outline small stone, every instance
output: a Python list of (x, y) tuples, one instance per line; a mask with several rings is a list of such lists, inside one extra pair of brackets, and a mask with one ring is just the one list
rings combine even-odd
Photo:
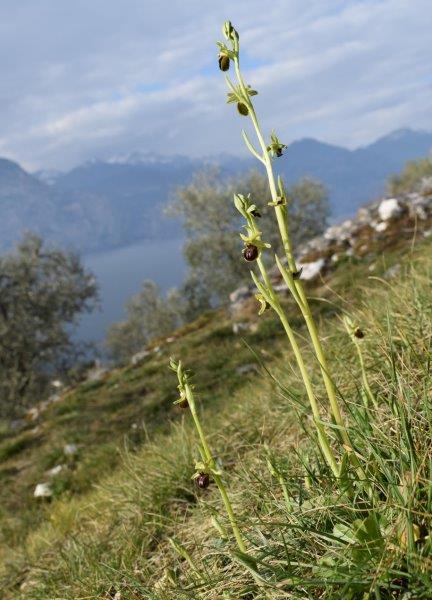
[(394, 219), (400, 216), (403, 212), (403, 208), (399, 202), (396, 198), (389, 198), (391, 199), (386, 199), (382, 201), (379, 205), (378, 210), (379, 215), (382, 221), (386, 221)]
[(384, 274), (384, 278), (388, 279), (392, 278), (396, 276), (400, 273), (401, 269), (401, 265), (400, 264), (396, 264), (389, 268)]
[(150, 353), (148, 350), (144, 349), (136, 353), (131, 357), (130, 361), (132, 365), (136, 365), (138, 364), (146, 358)]
[(246, 286), (242, 286), (231, 293), (229, 297), (230, 302), (233, 304), (249, 299), (252, 295), (253, 293), (250, 287)]
[(238, 334), (243, 331), (247, 331), (248, 329), (249, 328), (247, 323), (245, 322), (235, 322), (232, 327), (233, 333), (237, 335)]
[(388, 222), (382, 221), (384, 222), (379, 222), (374, 225), (374, 227), (375, 231), (380, 232), (378, 233), (385, 231), (388, 227)]
[(108, 372), (106, 368), (102, 366), (100, 362), (99, 361), (95, 361), (94, 367), (90, 369), (87, 373), (87, 380), (90, 381), (98, 381)]
[(322, 272), (324, 268), (326, 263), (325, 259), (321, 258), (313, 262), (307, 263), (299, 263), (297, 266), (302, 269), (301, 279), (305, 281), (311, 281), (317, 278)]
[(67, 456), (74, 456), (78, 451), (78, 447), (76, 444), (72, 443), (68, 444), (66, 444), (63, 449), (64, 454)]
[(51, 497), (53, 493), (51, 487), (49, 483), (43, 482), (45, 483), (38, 483), (36, 486), (33, 494), (35, 498), (47, 498)]
[(60, 473), (65, 467), (66, 466), (62, 464), (58, 464), (60, 465), (57, 465), (47, 471), (47, 475), (50, 477), (54, 477)]
[(242, 365), (241, 365), (236, 368), (236, 373), (239, 375), (246, 375), (250, 373), (256, 373), (258, 370), (256, 364), (250, 363)]
[(29, 409), (26, 414), (26, 418), (30, 421), (34, 421), (38, 419), (40, 415), (40, 411), (39, 408), (35, 407), (33, 407)]

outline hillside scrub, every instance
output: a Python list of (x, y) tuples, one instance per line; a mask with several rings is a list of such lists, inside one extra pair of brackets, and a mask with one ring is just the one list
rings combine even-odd
[[(202, 418), (211, 442), (229, 475), (229, 490), (246, 543), (258, 562), (247, 563), (246, 558), (235, 554), (230, 538), (224, 540), (213, 524), (215, 514), (224, 531), (228, 526), (215, 488), (198, 491), (192, 480), (195, 438), (191, 424), (186, 417), (155, 437), (136, 453), (123, 452), (123, 464), (93, 491), (81, 497), (58, 499), (49, 506), (49, 520), (30, 530), (24, 544), (7, 558), (8, 576), (2, 580), (4, 589), (12, 589), (10, 598), (99, 598), (120, 592), (122, 598), (241, 598), (326, 598), (400, 597), (409, 589), (412, 598), (429, 598), (431, 498), (428, 489), (431, 449), (429, 431), (431, 414), (430, 365), (432, 332), (429, 288), (432, 266), (429, 241), (415, 256), (407, 256), (400, 275), (390, 283), (377, 276), (368, 280), (359, 267), (350, 267), (339, 274), (353, 294), (343, 306), (365, 333), (361, 348), (370, 386), (378, 403), (366, 432), (373, 452), (385, 450), (389, 466), (387, 486), (394, 487), (396, 496), (386, 494), (386, 485), (382, 484), (382, 498), (375, 503), (384, 540), (373, 551), (361, 552), (349, 529), (365, 508), (354, 505), (330, 475), (310, 435), (310, 421), (300, 402), (302, 395), (290, 352), (282, 352), (280, 345), (270, 367), (271, 377), (246, 378), (237, 391), (220, 395), (215, 403), (200, 365), (194, 383), (205, 406)], [(323, 332), (346, 406), (361, 415), (365, 402), (357, 351), (349, 341), (343, 323), (336, 316), (327, 319)], [(403, 407), (409, 417), (410, 438), (406, 438), (396, 411)], [(409, 477), (409, 443), (415, 450), (417, 468), (414, 480)], [(257, 588), (249, 567), (260, 570), (270, 585)], [(409, 523), (416, 539), (407, 553)], [(410, 502), (408, 512), (400, 499), (405, 496)], [(317, 364), (313, 372), (314, 381), (320, 378)], [(357, 438), (364, 431), (354, 423)], [(167, 384), (175, 387), (174, 375)]]
[(413, 193), (421, 191), (419, 188), (420, 184), (426, 179), (429, 179), (429, 194), (432, 194), (432, 157), (429, 157), (415, 161), (409, 161), (404, 168), (402, 172), (389, 178), (388, 187), (390, 194), (395, 195), (400, 195), (406, 193)]
[[(171, 289), (165, 298), (153, 281), (143, 281), (142, 289), (126, 303), (126, 319), (111, 326), (108, 331), (105, 342), (110, 358), (119, 364), (124, 363), (134, 355), (147, 347), (151, 341), (169, 335), (176, 327), (191, 322), (213, 306), (226, 305), (230, 291), (249, 279), (249, 271), (243, 260), (239, 261), (240, 242), (234, 234), (240, 226), (239, 216), (231, 200), (235, 189), (251, 190), (254, 196), (270, 200), (266, 178), (256, 171), (252, 171), (245, 177), (235, 177), (225, 182), (214, 168), (197, 173), (190, 184), (178, 189), (175, 198), (167, 209), (168, 215), (180, 217), (187, 238), (183, 250), (188, 267), (186, 279), (178, 289)], [(287, 190), (290, 207), (290, 228), (294, 241), (306, 241), (323, 232), (326, 226), (329, 212), (327, 193), (323, 185), (309, 178), (303, 178)], [(283, 249), (271, 223), (270, 207), (264, 204), (262, 211), (263, 228), (275, 248)]]
[[(280, 239), (271, 222), (271, 208), (267, 203), (271, 201), (266, 177), (254, 169), (245, 176), (237, 176), (225, 180), (216, 169), (208, 169), (197, 174), (191, 183), (178, 189), (175, 197), (168, 209), (168, 214), (180, 217), (186, 236), (186, 242), (183, 250), (189, 269), (186, 284), (190, 281), (199, 281), (208, 298), (214, 302), (225, 304), (229, 294), (234, 288), (249, 280), (249, 271), (244, 262), (238, 260), (241, 245), (235, 233), (240, 225), (239, 215), (232, 203), (233, 193), (242, 191), (262, 200), (261, 215), (261, 224), (266, 237), (276, 250), (282, 249)], [(292, 237), (296, 242), (309, 240), (325, 230), (329, 215), (329, 207), (326, 189), (321, 183), (309, 178), (303, 178), (287, 189), (287, 196), (290, 207), (290, 228)]]
[(72, 329), (81, 314), (93, 310), (97, 300), (97, 286), (93, 276), (85, 270), (78, 256), (71, 252), (49, 247), (35, 234), (27, 233), (14, 250), (0, 256), (0, 416), (10, 418), (22, 415), (23, 407), (36, 403), (34, 399), (49, 393), (49, 378), (65, 374), (72, 365), (77, 363), (80, 355), (79, 348), (72, 338)]
[[(228, 102), (236, 104), (239, 116), (251, 118), (260, 148), (259, 152), (244, 132), (247, 148), (265, 166), (271, 196), (268, 204), (274, 211), (285, 257), (273, 256), (289, 294), (287, 298), (274, 287), (268, 272), (270, 244), (258, 225), (262, 210), (250, 195), (235, 193), (234, 205), (244, 221), (243, 260), (257, 268), (250, 273), (257, 290), (255, 310), (261, 317), (242, 344), (233, 340), (232, 327), (220, 325), (222, 310), (215, 316), (210, 330), (205, 319), (171, 337), (172, 351), (197, 373), (186, 372), (180, 362), (169, 361), (178, 379), (160, 376), (162, 357), (117, 371), (114, 376), (83, 384), (96, 403), (102, 394), (130, 382), (146, 397), (143, 378), (158, 374), (159, 389), (144, 406), (151, 429), (144, 427), (147, 442), (141, 448), (125, 449), (121, 467), (72, 499), (60, 494), (32, 526), (22, 526), (20, 544), (11, 544), (3, 574), (5, 592), (28, 598), (232, 598), (345, 598), (349, 600), (431, 598), (432, 443), (430, 437), (432, 413), (430, 375), (432, 332), (430, 289), (431, 270), (430, 243), (426, 240), (416, 252), (413, 244), (389, 279), (385, 256), (375, 254), (372, 277), (366, 261), (347, 261), (315, 291), (315, 300), (297, 267), (287, 219), (289, 198), (282, 179), (274, 176), (272, 161), (282, 156), (285, 146), (273, 132), (266, 144), (251, 99), (257, 92), (244, 83), (239, 66), (239, 35), (228, 21), (223, 29), (228, 45), (219, 42), (219, 68), (227, 72), (233, 62), (238, 86), (229, 81)], [(6, 461), (25, 450), (27, 436), (20, 443), (3, 445)], [(164, 392), (162, 404), (157, 394), (177, 385), (179, 397)], [(239, 356), (246, 351), (254, 364), (239, 364)], [(176, 407), (182, 414), (170, 424), (166, 421)]]
[[(424, 522), (423, 536), (416, 512), (423, 507), (422, 499), (429, 483), (428, 444), (419, 459), (412, 428), (411, 411), (413, 405), (399, 396), (388, 402), (387, 410), (380, 404), (369, 383), (361, 348), (364, 332), (348, 315), (343, 316), (347, 334), (356, 348), (362, 373), (362, 404), (347, 404), (340, 392), (339, 381), (334, 379), (322, 341), (301, 280), (302, 270), (297, 267), (292, 240), (289, 231), (288, 196), (281, 176), (275, 177), (272, 160), (281, 157), (286, 146), (273, 131), (267, 143), (262, 132), (252, 99), (258, 92), (245, 83), (240, 68), (240, 51), (239, 34), (228, 20), (222, 28), (226, 43), (218, 42), (220, 71), (227, 72), (232, 61), (235, 74), (235, 83), (225, 74), (228, 90), (228, 103), (236, 104), (238, 113), (252, 121), (258, 147), (254, 146), (246, 132), (242, 131), (246, 146), (266, 170), (271, 199), (268, 203), (274, 210), (285, 259), (285, 265), (275, 253), (274, 258), (285, 284), (303, 317), (327, 397), (327, 406), (320, 405), (317, 382), (312, 382), (311, 373), (313, 362), (307, 350), (301, 348), (293, 329), (290, 315), (286, 312), (272, 283), (263, 257), (271, 247), (256, 223), (262, 217), (260, 205), (255, 205), (253, 196), (234, 193), (234, 205), (245, 221), (245, 233), (239, 234), (244, 243), (243, 258), (250, 263), (256, 263), (257, 269), (250, 272), (258, 293), (256, 297), (261, 306), (259, 315), (270, 309), (276, 313), (287, 336), (303, 385), (308, 407), (299, 399), (298, 419), (301, 424), (303, 414), (310, 413), (309, 431), (313, 454), (324, 461), (317, 474), (304, 462), (304, 472), (310, 486), (318, 483), (323, 475), (333, 486), (348, 512), (343, 521), (335, 524), (327, 536), (338, 545), (343, 541), (348, 546), (348, 555), (338, 557), (337, 550), (327, 552), (321, 565), (315, 571), (322, 585), (340, 585), (352, 597), (368, 588), (380, 597), (380, 587), (391, 591), (391, 575), (402, 572), (404, 586), (413, 573), (416, 578), (422, 570), (423, 549), (418, 553), (418, 541), (423, 539), (425, 548), (429, 546), (429, 533)], [(195, 403), (187, 375), (179, 363), (171, 362), (172, 369), (177, 370), (181, 402), (189, 409), (201, 441), (197, 482), (205, 479), (207, 488), (212, 476), (219, 489), (239, 551), (230, 556), (247, 569), (258, 587), (273, 588), (305, 584), (300, 572), (271, 563), (275, 541), (269, 542), (273, 531), (269, 528), (267, 536), (261, 532), (265, 548), (249, 537), (249, 550), (226, 490), (227, 475), (217, 457), (210, 454), (201, 425), (196, 415)], [(402, 542), (404, 554), (393, 559), (385, 568), (385, 581), (358, 582), (371, 568), (375, 569), (382, 561), (389, 545), (398, 542)], [(292, 514), (294, 504), (281, 470), (270, 460), (267, 467), (283, 488), (287, 512)], [(383, 423), (388, 421), (396, 432), (392, 450), (392, 439), (379, 434)], [(187, 552), (174, 545), (175, 549), (197, 570)], [(222, 542), (229, 540), (226, 530), (218, 525)], [(387, 513), (382, 508), (383, 500), (393, 508)], [(405, 447), (405, 454), (399, 455), (400, 443)], [(306, 552), (303, 561), (310, 561), (310, 555)], [(429, 418), (429, 411), (419, 419)], [(297, 527), (304, 529), (300, 519)], [(418, 584), (424, 583), (420, 575)]]
[(143, 282), (141, 290), (126, 303), (126, 319), (109, 327), (105, 344), (111, 358), (119, 362), (126, 361), (134, 354), (146, 347), (151, 340), (171, 333), (181, 323), (181, 309), (179, 299), (171, 293), (165, 299), (161, 294), (157, 285), (151, 279)]

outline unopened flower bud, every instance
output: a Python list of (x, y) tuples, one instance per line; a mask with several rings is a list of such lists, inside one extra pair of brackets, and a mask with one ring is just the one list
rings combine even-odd
[(219, 65), (220, 70), (226, 72), (224, 71), (228, 71), (230, 66), (230, 61), (229, 57), (224, 54), (220, 54), (218, 59)]
[(223, 29), (223, 34), (227, 40), (229, 39), (233, 40), (235, 37), (238, 41), (239, 37), (238, 33), (235, 29), (230, 21), (226, 21), (224, 24)]
[(252, 244), (249, 244), (244, 248), (243, 252), (243, 256), (246, 261), (251, 262), (255, 261), (258, 257), (259, 253), (257, 246), (256, 246)]
[(242, 116), (246, 116), (249, 114), (249, 110), (247, 106), (243, 103), (242, 102), (238, 102), (237, 105), (237, 109), (240, 115), (241, 114)]
[(200, 472), (196, 478), (196, 485), (201, 489), (206, 489), (209, 485), (210, 483), (210, 479), (208, 474), (203, 472), (201, 474)]

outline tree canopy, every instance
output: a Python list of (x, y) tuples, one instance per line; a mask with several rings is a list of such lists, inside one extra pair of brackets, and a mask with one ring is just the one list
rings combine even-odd
[[(260, 225), (263, 232), (263, 239), (271, 244), (273, 252), (281, 252), (281, 243), (277, 228), (274, 223), (273, 209), (268, 204), (271, 200), (268, 188), (267, 179), (257, 171), (252, 171), (245, 176), (224, 180), (216, 169), (208, 169), (197, 174), (191, 183), (178, 189), (175, 197), (168, 209), (168, 214), (176, 216), (181, 219), (186, 235), (184, 253), (189, 269), (189, 278), (199, 283), (213, 301), (226, 302), (229, 293), (243, 282), (249, 281), (249, 267), (242, 258), (242, 245), (239, 235), (241, 228), (241, 220), (233, 203), (233, 193), (251, 194), (252, 200), (259, 208), (261, 215)], [(304, 178), (287, 189), (289, 208), (289, 224), (294, 244), (307, 240), (321, 233), (326, 228), (329, 212), (327, 193), (322, 184), (309, 178)]]
[(6, 415), (35, 400), (49, 377), (65, 369), (77, 355), (77, 348), (72, 339), (71, 334), (80, 314), (94, 309), (97, 298), (97, 287), (94, 277), (84, 269), (79, 257), (75, 253), (47, 247), (39, 236), (28, 233), (13, 251), (0, 256), (0, 412)]

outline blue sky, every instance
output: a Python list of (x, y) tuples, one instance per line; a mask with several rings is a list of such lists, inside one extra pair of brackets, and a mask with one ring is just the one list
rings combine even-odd
[(223, 152), (244, 153), (239, 130), (246, 124), (225, 101), (225, 84), (217, 66), (215, 40), (221, 38), (221, 23), (229, 17), (240, 32), (247, 81), (259, 92), (256, 105), (266, 130), (275, 128), (285, 143), (306, 136), (350, 147), (363, 145), (395, 128), (406, 127), (431, 130), (432, 105), (431, 96), (432, 84), (430, 62), (432, 7), (431, 0), (320, 0), (224, 1), (190, 0), (157, 2), (144, 0), (4, 0), (0, 4), (0, 65), (2, 80), (0, 95), (0, 155), (11, 158), (30, 168), (68, 168), (94, 157), (105, 159), (137, 150), (165, 154), (207, 155)]

